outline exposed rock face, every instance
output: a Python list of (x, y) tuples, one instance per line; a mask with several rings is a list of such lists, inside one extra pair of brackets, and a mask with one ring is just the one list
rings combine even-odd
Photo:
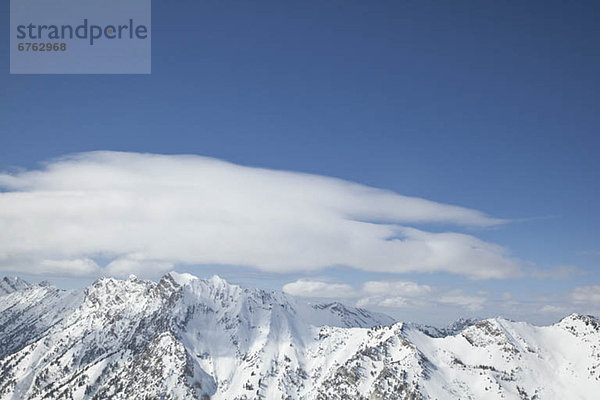
[(83, 290), (63, 291), (47, 285), (16, 284), (14, 278), (2, 280), (12, 284), (0, 299), (0, 400), (33, 399), (213, 399), (217, 400), (268, 399), (461, 399), (595, 399), (600, 390), (600, 323), (596, 317), (573, 315), (552, 326), (542, 327), (499, 319), (461, 321), (445, 330), (393, 322), (389, 317), (338, 304), (307, 304), (278, 292), (243, 288), (228, 283), (217, 277), (203, 281), (186, 274), (170, 273), (156, 283), (130, 278), (126, 280), (102, 279)]

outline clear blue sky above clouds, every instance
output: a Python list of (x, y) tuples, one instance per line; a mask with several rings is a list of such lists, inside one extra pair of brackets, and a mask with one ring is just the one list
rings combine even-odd
[[(478, 237), (507, 247), (513, 255), (541, 270), (573, 265), (586, 273), (558, 279), (527, 278), (476, 282), (443, 274), (396, 276), (432, 286), (447, 285), (467, 292), (486, 291), (491, 299), (508, 292), (523, 301), (535, 302), (534, 296), (559, 296), (557, 307), (598, 310), (600, 305), (568, 305), (568, 293), (578, 286), (600, 284), (600, 175), (600, 5), (594, 1), (566, 3), (561, 1), (510, 2), (336, 1), (153, 1), (152, 75), (95, 76), (91, 75), (8, 75), (8, 36), (0, 45), (4, 73), (0, 75), (0, 169), (35, 168), (39, 162), (70, 153), (102, 149), (173, 154), (194, 153), (223, 159), (239, 164), (327, 175), (424, 198), (480, 210), (492, 216), (516, 221), (491, 229), (466, 229)], [(222, 272), (228, 279), (281, 287), (299, 276), (270, 276), (266, 281), (232, 267)], [(378, 275), (333, 269), (316, 273), (320, 278), (357, 285)], [(5, 1), (0, 9), (7, 32), (9, 4)], [(410, 310), (398, 309), (398, 316), (412, 315)], [(429, 231), (445, 227), (428, 226)]]

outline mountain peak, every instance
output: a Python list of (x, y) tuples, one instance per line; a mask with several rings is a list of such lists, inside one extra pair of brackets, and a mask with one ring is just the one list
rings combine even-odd
[(180, 273), (173, 271), (167, 274), (172, 280), (180, 286), (184, 286), (189, 283), (198, 279), (197, 277), (191, 274), (187, 273)]
[(17, 291), (24, 289), (31, 286), (28, 282), (18, 277), (14, 276), (5, 276), (0, 282), (0, 296), (6, 295), (11, 293)]
[(226, 280), (217, 275), (213, 275), (208, 281), (212, 283), (213, 285), (218, 286), (226, 286), (230, 285)]
[(166, 279), (174, 283), (179, 286), (185, 286), (193, 282), (203, 282), (212, 286), (216, 288), (220, 288), (230, 286), (237, 286), (230, 284), (224, 279), (217, 275), (213, 275), (213, 276), (207, 279), (201, 279), (196, 276), (189, 273), (181, 273), (172, 271), (164, 275), (162, 279)]
[(559, 321), (556, 325), (557, 325), (570, 332), (577, 335), (583, 335), (596, 334), (600, 333), (600, 319), (594, 316), (590, 315), (586, 315), (574, 313)]
[(445, 329), (448, 333), (449, 334), (456, 334), (460, 332), (466, 328), (479, 322), (481, 320), (477, 318), (463, 318), (461, 317), (446, 327)]

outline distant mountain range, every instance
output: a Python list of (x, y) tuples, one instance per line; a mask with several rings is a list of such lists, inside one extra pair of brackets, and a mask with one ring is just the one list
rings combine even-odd
[(51, 399), (121, 399), (125, 400), (178, 399), (246, 400), (253, 399), (340, 399), (380, 400), (409, 399), (528, 399), (600, 399), (600, 321), (594, 316), (570, 315), (552, 326), (540, 327), (499, 318), (483, 320), (462, 320), (445, 329), (398, 322), (387, 316), (336, 303), (311, 304), (275, 291), (242, 288), (215, 277), (204, 281), (187, 274), (169, 273), (157, 283), (131, 277), (126, 280), (103, 278), (84, 289), (65, 291), (46, 284), (32, 285), (18, 278), (4, 278), (0, 283), (0, 400)]

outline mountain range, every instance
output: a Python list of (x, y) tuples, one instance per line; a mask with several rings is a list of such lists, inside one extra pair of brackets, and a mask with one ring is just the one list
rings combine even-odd
[(30, 284), (19, 278), (7, 277), (0, 281), (0, 400), (51, 399), (117, 399), (138, 400), (161, 399), (243, 400), (258, 399), (314, 400), (503, 399), (600, 399), (600, 320), (593, 316), (573, 314), (550, 326), (541, 327), (500, 318), (480, 320), (460, 320), (445, 329), (400, 322), (385, 315), (337, 303), (312, 303), (275, 291), (246, 288), (230, 284), (217, 276), (207, 279), (171, 272), (156, 282), (131, 277), (124, 280), (101, 278), (85, 289), (61, 290), (47, 283)]

